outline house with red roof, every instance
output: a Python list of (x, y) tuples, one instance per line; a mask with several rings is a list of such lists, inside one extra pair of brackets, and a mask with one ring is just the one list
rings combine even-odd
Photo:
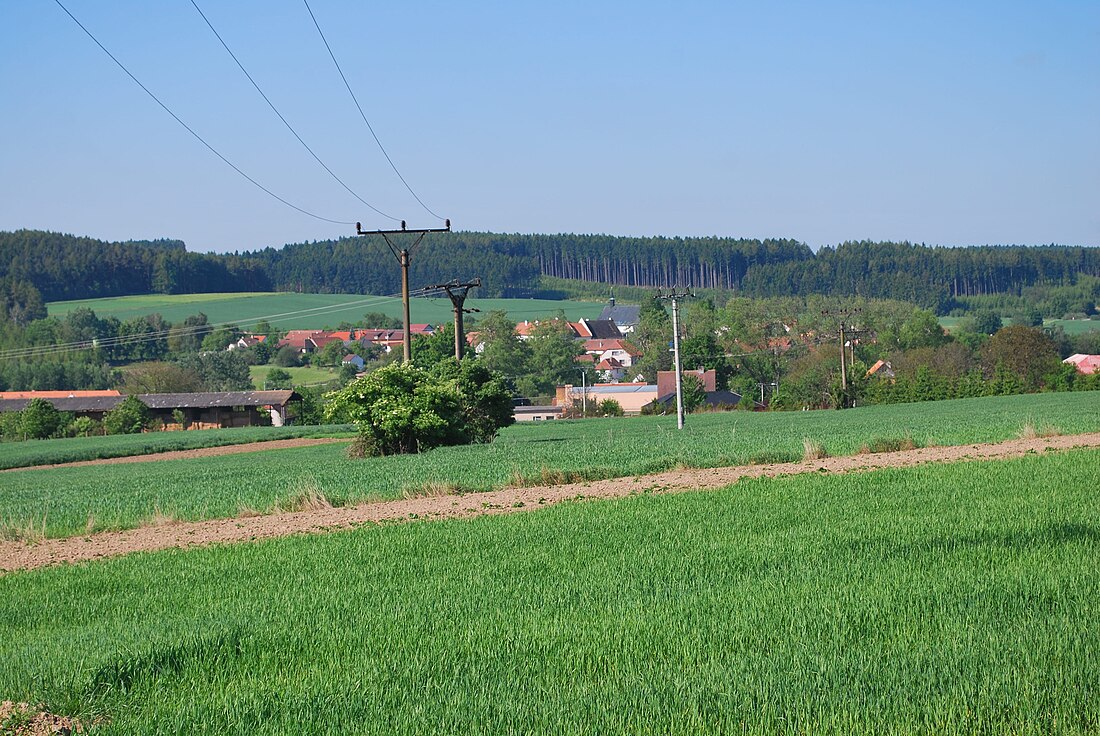
[(621, 367), (626, 368), (632, 367), (633, 362), (643, 354), (635, 347), (623, 339), (587, 339), (584, 344), (585, 353), (597, 356), (597, 363), (610, 359), (615, 359)]
[(1074, 365), (1079, 373), (1086, 375), (1091, 375), (1100, 371), (1100, 355), (1080, 354), (1074, 354), (1067, 358), (1062, 362)]

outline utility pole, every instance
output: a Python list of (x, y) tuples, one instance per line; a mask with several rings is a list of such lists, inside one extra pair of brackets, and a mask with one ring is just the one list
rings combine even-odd
[[(356, 235), (381, 235), (401, 266), (402, 272), (402, 287), (404, 338), (404, 362), (411, 362), (411, 333), (410, 310), (409, 271), (410, 252), (422, 242), (426, 234), (433, 233), (451, 232), (450, 220), (446, 219), (444, 228), (408, 229), (405, 220), (401, 220), (401, 230), (385, 230), (363, 231), (360, 222), (356, 223)], [(389, 236), (409, 234), (417, 236), (409, 247), (398, 249)]]
[[(861, 313), (862, 309), (856, 308), (831, 311), (823, 311), (822, 315), (835, 315), (840, 317), (838, 333), (840, 345), (841, 382), (844, 408), (847, 408), (848, 401), (847, 356), (845, 318)], [(848, 338), (862, 333), (866, 330), (858, 330), (854, 326), (847, 331)], [(854, 363), (854, 345), (852, 351), (852, 363)]]
[(455, 356), (457, 360), (462, 361), (465, 345), (465, 340), (463, 320), (464, 313), (481, 311), (476, 309), (464, 309), (463, 305), (470, 288), (481, 287), (481, 278), (475, 278), (472, 282), (460, 283), (456, 280), (446, 284), (442, 284), (426, 287), (431, 290), (440, 289), (445, 290), (452, 303), (454, 314), (455, 340)]
[(665, 295), (658, 290), (656, 299), (671, 299), (672, 307), (673, 339), (674, 365), (677, 407), (677, 427), (682, 430), (684, 426), (684, 411), (682, 385), (682, 372), (679, 345), (678, 300), (695, 296), (689, 292), (676, 292)]
[(582, 381), (582, 418), (587, 416), (587, 402), (586, 375), (585, 368), (574, 368), (581, 373)]

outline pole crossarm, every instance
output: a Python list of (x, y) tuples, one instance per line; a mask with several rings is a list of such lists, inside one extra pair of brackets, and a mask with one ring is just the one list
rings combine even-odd
[(672, 308), (673, 344), (677, 409), (677, 426), (681, 431), (684, 426), (684, 409), (682, 383), (682, 372), (680, 356), (680, 346), (678, 312), (678, 301), (688, 297), (695, 297), (694, 293), (688, 292), (676, 292), (669, 294), (663, 294), (659, 288), (655, 298), (671, 300)]
[[(840, 346), (840, 356), (841, 386), (843, 394), (842, 402), (846, 409), (848, 403), (848, 372), (849, 366), (847, 358), (847, 345), (854, 337), (871, 331), (864, 329), (858, 329), (853, 325), (845, 326), (845, 319), (862, 312), (862, 308), (848, 308), (836, 310), (824, 310), (820, 313), (824, 316), (834, 316), (839, 317), (838, 335)], [(851, 345), (852, 353), (852, 361), (854, 364), (854, 341)]]
[(465, 340), (463, 320), (463, 314), (474, 310), (464, 309), (463, 305), (470, 289), (482, 286), (480, 277), (468, 282), (458, 282), (457, 279), (447, 283), (428, 286), (424, 290), (444, 290), (452, 303), (454, 314), (455, 338), (455, 358), (462, 361), (465, 346)]
[[(427, 234), (451, 232), (450, 220), (446, 219), (444, 228), (424, 228), (410, 229), (406, 227), (406, 222), (402, 219), (400, 229), (386, 230), (363, 230), (360, 222), (356, 222), (356, 234), (360, 236), (381, 235), (395, 257), (401, 262), (401, 252), (409, 253), (419, 245)], [(403, 235), (417, 235), (410, 247), (400, 249), (396, 246), (390, 236)]]
[[(410, 256), (411, 250), (417, 247), (429, 233), (443, 233), (451, 231), (451, 220), (445, 219), (445, 228), (428, 228), (408, 229), (405, 221), (401, 220), (401, 228), (397, 230), (384, 230), (364, 231), (360, 222), (356, 222), (356, 234), (361, 236), (381, 235), (393, 254), (400, 264), (402, 271), (402, 290), (404, 334), (403, 338), (403, 358), (406, 363), (411, 361), (410, 302), (410, 295), (408, 283)], [(399, 249), (391, 240), (391, 236), (403, 234), (417, 236), (411, 246)]]

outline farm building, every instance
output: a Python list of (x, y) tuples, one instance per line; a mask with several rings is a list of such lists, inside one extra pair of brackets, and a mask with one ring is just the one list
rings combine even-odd
[(598, 320), (609, 320), (615, 324), (623, 335), (634, 332), (640, 321), (640, 305), (617, 305), (613, 296), (599, 316)]
[[(215, 392), (134, 395), (150, 409), (152, 417), (162, 422), (165, 430), (223, 428), (267, 425), (282, 426), (287, 422), (287, 407), (291, 401), (300, 398), (294, 391), (288, 390), (259, 391)], [(56, 397), (34, 396), (0, 399), (0, 412), (21, 411), (35, 398), (46, 398), (57, 410), (101, 420), (106, 412), (114, 408), (126, 398), (116, 392), (112, 395), (83, 396), (75, 395), (90, 392), (72, 392), (73, 396)], [(174, 415), (177, 411), (182, 413), (185, 426), (181, 426)], [(71, 392), (22, 392), (26, 394)]]
[(1074, 365), (1079, 373), (1086, 375), (1092, 375), (1100, 370), (1100, 355), (1074, 354), (1067, 358), (1062, 362)]
[(513, 416), (517, 422), (532, 421), (541, 421), (558, 419), (562, 417), (563, 413), (563, 407), (559, 406), (516, 406), (513, 410)]
[(574, 404), (578, 405), (582, 404), (582, 400), (599, 402), (609, 399), (616, 400), (627, 415), (639, 415), (644, 406), (657, 398), (657, 385), (641, 383), (618, 383), (616, 384), (600, 384), (584, 387), (569, 385), (557, 387), (555, 401), (556, 406), (568, 408)]

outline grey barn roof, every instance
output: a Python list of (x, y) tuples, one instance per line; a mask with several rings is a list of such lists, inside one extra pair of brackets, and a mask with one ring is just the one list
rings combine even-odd
[(152, 409), (229, 407), (238, 406), (283, 406), (295, 396), (295, 392), (291, 390), (262, 391), (210, 392), (177, 394), (141, 394), (136, 397)]
[(636, 305), (616, 305), (614, 306), (605, 306), (598, 318), (602, 320), (612, 320), (616, 325), (620, 326), (638, 325), (640, 320), (640, 306)]
[[(284, 406), (298, 395), (292, 390), (273, 390), (265, 391), (208, 392), (196, 393), (144, 394), (135, 395), (138, 399), (152, 409), (203, 408), (246, 406)], [(78, 397), (45, 399), (60, 411), (87, 412), (110, 411), (124, 400), (126, 396), (103, 396), (99, 397)], [(0, 412), (21, 411), (30, 403), (31, 399), (0, 399)]]

